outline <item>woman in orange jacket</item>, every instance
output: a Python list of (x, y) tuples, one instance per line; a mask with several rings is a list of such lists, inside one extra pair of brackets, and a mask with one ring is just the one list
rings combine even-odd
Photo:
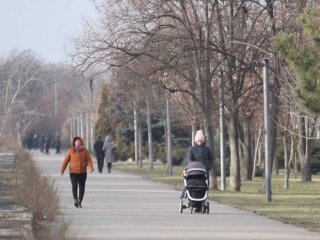
[[(68, 149), (66, 155), (62, 164), (60, 170), (61, 175), (63, 175), (66, 168), (69, 163), (69, 170), (72, 187), (72, 191), (74, 200), (74, 207), (82, 207), (81, 203), (83, 199), (85, 190), (85, 185), (87, 177), (87, 167), (91, 173), (93, 170), (93, 166), (90, 154), (87, 149), (83, 145), (83, 140), (79, 137), (74, 137), (72, 147)], [(78, 186), (79, 188), (79, 198), (78, 195)]]

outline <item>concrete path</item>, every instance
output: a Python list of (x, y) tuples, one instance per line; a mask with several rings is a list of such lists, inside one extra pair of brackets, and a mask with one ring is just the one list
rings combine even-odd
[(210, 214), (191, 213), (186, 210), (180, 215), (179, 208), (179, 198), (180, 192), (167, 185), (156, 183), (146, 180), (141, 177), (114, 170), (110, 175), (106, 172), (101, 174), (94, 172), (88, 175), (85, 197), (83, 203), (83, 208), (74, 208), (68, 171), (64, 176), (59, 176), (59, 168), (64, 156), (45, 156), (38, 154), (34, 154), (36, 161), (46, 174), (55, 179), (61, 190), (61, 204), (64, 217), (70, 224), (69, 234), (81, 239), (138, 240), (166, 239), (183, 240), (211, 240), (215, 239), (220, 240), (271, 240), (320, 240), (320, 233), (313, 233), (301, 228), (289, 225), (244, 211), (226, 206), (215, 202), (210, 202)]

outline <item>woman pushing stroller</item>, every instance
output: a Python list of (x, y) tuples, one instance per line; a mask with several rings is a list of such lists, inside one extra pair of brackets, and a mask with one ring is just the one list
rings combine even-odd
[[(198, 161), (202, 163), (205, 166), (207, 175), (212, 168), (213, 164), (212, 154), (210, 148), (205, 145), (205, 137), (202, 130), (198, 130), (196, 133), (195, 138), (195, 145), (188, 149), (188, 151), (186, 157), (187, 164), (192, 163), (190, 162)], [(186, 168), (183, 172), (183, 176), (187, 175), (186, 174)]]
[[(206, 203), (205, 200), (207, 196), (207, 189), (209, 182), (208, 174), (211, 169), (213, 164), (212, 155), (211, 151), (209, 147), (205, 146), (205, 137), (202, 130), (197, 130), (195, 137), (195, 145), (189, 149), (186, 156), (186, 160), (189, 166), (183, 170), (182, 174), (184, 178), (185, 186), (182, 192), (180, 197), (181, 201), (180, 208), (181, 213), (186, 206), (183, 203), (182, 199), (188, 196), (189, 203), (189, 207), (194, 208), (196, 212), (200, 212), (202, 209), (207, 211), (208, 214), (209, 210), (209, 203)], [(200, 174), (196, 182), (193, 181), (193, 185), (198, 182), (201, 185), (197, 186), (191, 186), (193, 187), (188, 186), (188, 181), (195, 177), (188, 176), (188, 174), (193, 175)], [(196, 191), (201, 194), (196, 196), (197, 195), (192, 194), (192, 191)], [(201, 179), (203, 181), (197, 181)], [(203, 190), (205, 185), (205, 191)]]

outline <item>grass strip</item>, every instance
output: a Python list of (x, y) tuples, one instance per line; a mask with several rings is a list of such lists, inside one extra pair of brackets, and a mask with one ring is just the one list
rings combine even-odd
[[(313, 175), (312, 182), (302, 183), (299, 178), (290, 178), (289, 185), (289, 189), (283, 189), (284, 175), (281, 174), (276, 176), (272, 176), (272, 202), (266, 202), (264, 193), (259, 193), (258, 190), (262, 183), (262, 177), (257, 177), (250, 181), (242, 181), (241, 186), (241, 192), (233, 192), (228, 189), (229, 181), (227, 177), (227, 191), (214, 190), (210, 190), (208, 198), (211, 200), (217, 201), (224, 204), (242, 209), (287, 223), (300, 226), (310, 230), (320, 232), (320, 175)], [(168, 184), (174, 186), (175, 189), (180, 190), (183, 188), (183, 181), (181, 176), (182, 166), (173, 167), (173, 176), (168, 176), (166, 166), (159, 163), (155, 163), (152, 170), (149, 169), (149, 165), (145, 163), (142, 168), (133, 162), (118, 162), (113, 165), (116, 169), (139, 175), (151, 180)], [(218, 179), (218, 186), (220, 186), (220, 179)]]

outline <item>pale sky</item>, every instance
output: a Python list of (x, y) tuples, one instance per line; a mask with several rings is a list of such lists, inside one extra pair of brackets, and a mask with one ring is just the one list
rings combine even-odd
[(96, 14), (92, 0), (0, 0), (0, 58), (8, 55), (10, 51), (14, 49), (23, 50), (31, 49), (45, 61), (51, 63), (64, 62), (66, 59), (65, 53), (71, 49), (70, 37), (81, 32), (84, 18), (96, 19)]

